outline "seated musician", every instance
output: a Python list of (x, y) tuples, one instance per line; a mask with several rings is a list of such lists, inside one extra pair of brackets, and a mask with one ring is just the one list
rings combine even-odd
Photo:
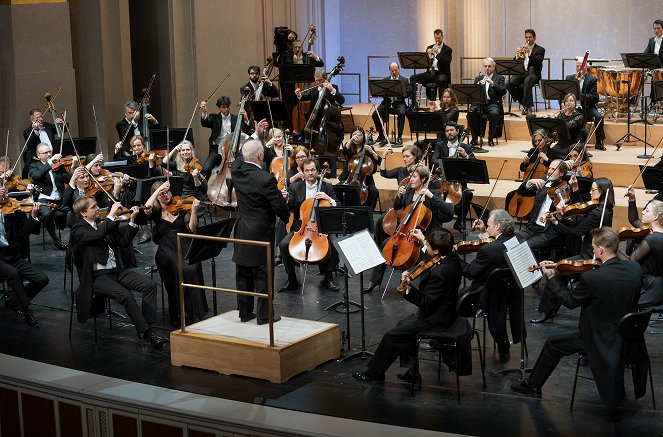
[(521, 59), (524, 65), (525, 75), (515, 75), (511, 76), (507, 87), (513, 100), (521, 103), (523, 109), (521, 114), (526, 115), (533, 111), (533, 93), (532, 88), (540, 81), (544, 58), (546, 49), (536, 44), (536, 32), (532, 29), (526, 29), (524, 33), (525, 37), (525, 44), (517, 50), (514, 59)]
[[(23, 168), (21, 176), (24, 178), (28, 178), (28, 167), (33, 159), (38, 159), (37, 154), (37, 146), (43, 143), (52, 147), (57, 144), (55, 140), (58, 135), (58, 130), (55, 124), (44, 121), (43, 113), (39, 108), (35, 108), (30, 111), (30, 126), (23, 131), (23, 136), (26, 141), (26, 147), (22, 154)], [(63, 126), (64, 122), (61, 118), (57, 118), (53, 121), (59, 125)]]
[(31, 182), (41, 189), (38, 199), (41, 205), (40, 210), (41, 218), (43, 225), (48, 232), (52, 239), (56, 248), (60, 250), (66, 250), (67, 245), (63, 243), (55, 232), (56, 224), (59, 229), (63, 229), (66, 225), (66, 213), (58, 208), (61, 203), (65, 180), (68, 177), (62, 165), (53, 172), (52, 165), (60, 160), (61, 154), (52, 155), (52, 147), (46, 144), (42, 143), (37, 146), (37, 158), (31, 162), (28, 170), (28, 174)]
[[(351, 374), (353, 378), (362, 381), (384, 381), (386, 371), (399, 355), (401, 367), (409, 368), (406, 372), (396, 375), (400, 380), (421, 385), (421, 377), (418, 366), (415, 341), (417, 333), (434, 328), (447, 328), (453, 325), (457, 318), (456, 307), (458, 289), (461, 281), (461, 269), (459, 259), (452, 249), (454, 238), (448, 230), (437, 227), (426, 232), (425, 239), (421, 230), (414, 230), (413, 235), (421, 241), (428, 255), (438, 260), (422, 277), (419, 287), (414, 287), (410, 282), (410, 272), (404, 271), (401, 275), (401, 279), (406, 285), (403, 295), (404, 298), (418, 307), (418, 312), (402, 320), (384, 335), (375, 353), (364, 371)], [(461, 368), (462, 363), (456, 363), (457, 368)]]
[(9, 193), (22, 192), (26, 197), (37, 191), (37, 187), (31, 183), (28, 179), (23, 179), (18, 176), (13, 174), (14, 170), (11, 159), (7, 156), (2, 156), (0, 159), (0, 183), (7, 189)]
[[(410, 175), (410, 184), (406, 187), (400, 185), (397, 196), (394, 200), (393, 209), (396, 211), (401, 211), (414, 202), (422, 195), (424, 196), (423, 202), (425, 207), (431, 210), (432, 218), (428, 228), (432, 229), (436, 227), (441, 227), (443, 223), (450, 221), (453, 217), (453, 204), (444, 202), (438, 190), (428, 188), (428, 182), (431, 175), (429, 169), (424, 165), (418, 165)], [(381, 264), (373, 269), (368, 287), (364, 288), (363, 292), (368, 293), (372, 292), (375, 288), (380, 286), (386, 268), (386, 264)], [(375, 229), (374, 240), (378, 246), (382, 249), (390, 237), (383, 229), (384, 216), (378, 219)]]
[[(448, 122), (445, 127), (445, 139), (436, 143), (431, 160), (432, 165), (442, 166), (443, 162), (446, 158), (469, 159), (475, 159), (471, 146), (462, 142), (459, 137), (460, 131), (460, 126), (452, 122)], [(452, 188), (461, 192), (462, 199), (455, 207), (455, 211), (457, 219), (453, 226), (455, 230), (460, 230), (465, 227), (462, 226), (469, 210), (472, 198), (473, 198), (473, 193), (467, 189), (467, 183), (463, 182), (461, 183), (453, 183)]]
[[(188, 197), (193, 196), (202, 202), (207, 198), (207, 182), (202, 172), (191, 163), (197, 161), (193, 146), (189, 140), (183, 140), (162, 160), (173, 176), (181, 176), (183, 179), (183, 186), (182, 197)], [(207, 211), (206, 206), (202, 203), (197, 212), (200, 219)]]
[(380, 176), (389, 179), (396, 179), (399, 186), (404, 179), (408, 178), (417, 164), (421, 161), (423, 154), (422, 150), (416, 146), (412, 145), (407, 145), (402, 150), (402, 157), (404, 165), (387, 170), (387, 154), (392, 152), (392, 149), (388, 146), (383, 149), (382, 159), (380, 165)]
[(569, 173), (578, 177), (589, 179), (593, 179), (593, 167), (589, 157), (587, 155), (586, 148), (582, 143), (578, 143), (568, 152), (568, 158), (565, 162), (569, 169)]
[(435, 108), (435, 112), (442, 112), (446, 114), (447, 120), (449, 122), (458, 122), (459, 110), (457, 106), (458, 102), (457, 96), (454, 91), (450, 88), (446, 88), (442, 93), (440, 100), (441, 101), (439, 109)]
[[(571, 260), (585, 260), (593, 258), (592, 241), (591, 235), (593, 230), (602, 226), (612, 227), (614, 200), (614, 189), (611, 181), (606, 178), (598, 178), (593, 181), (590, 192), (591, 200), (598, 202), (595, 208), (584, 214), (574, 216), (569, 219), (558, 219), (556, 215), (550, 212), (546, 213), (546, 219), (551, 222), (551, 227), (559, 236), (568, 236), (574, 239), (581, 239), (580, 247), (576, 250), (577, 242), (565, 239), (565, 246), (569, 254), (578, 254), (569, 258)], [(559, 305), (554, 305), (545, 293), (541, 297), (538, 307), (538, 316), (530, 320), (531, 323), (542, 323), (548, 320), (553, 320), (559, 309)]]
[(341, 106), (345, 101), (345, 97), (340, 92), (337, 85), (334, 85), (327, 81), (327, 72), (317, 68), (314, 74), (315, 83), (318, 84), (310, 89), (303, 92), (298, 88), (295, 89), (295, 94), (299, 101), (311, 101), (312, 103), (305, 116), (307, 120), (309, 119), (321, 92), (322, 94), (324, 91), (324, 98), (331, 103)]
[(113, 156), (113, 160), (118, 161), (126, 160), (128, 165), (144, 164), (148, 164), (148, 170), (147, 177), (149, 178), (161, 176), (160, 170), (156, 164), (156, 156), (155, 151), (149, 151), (145, 150), (145, 145), (144, 138), (139, 135), (130, 138), (131, 155), (127, 156), (123, 154), (121, 141), (115, 144), (115, 155)]
[(267, 76), (261, 76), (262, 72), (260, 66), (250, 66), (247, 71), (250, 80), (240, 88), (240, 95), (243, 95), (247, 89), (250, 90), (250, 100), (257, 100), (255, 97), (256, 93), (262, 82), (263, 85), (260, 98), (259, 100), (266, 100), (266, 97), (275, 98), (279, 98), (279, 91)]
[[(209, 139), (209, 150), (208, 155), (203, 166), (203, 174), (207, 177), (209, 177), (213, 168), (220, 164), (221, 160), (221, 152), (220, 147), (225, 137), (233, 132), (237, 122), (238, 116), (230, 113), (231, 99), (227, 96), (221, 96), (216, 100), (216, 105), (219, 109), (218, 114), (208, 114), (207, 109), (207, 101), (201, 101), (199, 105), (201, 112), (201, 126), (211, 129), (211, 133)], [(250, 128), (243, 113), (241, 128), (246, 135), (250, 134)]]
[[(264, 146), (265, 148), (265, 152), (264, 161), (267, 169), (269, 169), (272, 161), (275, 158), (279, 158), (284, 156), (284, 149), (287, 149), (284, 146), (284, 138), (283, 131), (277, 128), (273, 128), (269, 130), (269, 136), (270, 138)], [(293, 150), (292, 145), (288, 145), (287, 148), (289, 155), (289, 157)]]
[[(405, 97), (397, 98), (384, 98), (376, 110), (380, 115), (373, 111), (372, 118), (378, 135), (377, 142), (386, 142), (383, 122), (388, 131), (390, 122), (389, 115), (394, 113), (397, 115), (398, 131), (398, 135), (395, 144), (402, 145), (402, 135), (405, 123), (406, 106)], [(389, 64), (390, 75), (384, 78), (384, 80), (400, 81), (403, 88), (407, 93), (406, 95), (411, 95), (411, 86), (407, 79), (400, 75), (400, 68), (397, 62), (393, 62)]]
[(640, 220), (638, 218), (635, 193), (631, 185), (627, 192), (629, 198), (628, 215), (630, 224), (638, 229), (645, 225), (651, 227), (652, 232), (644, 237), (634, 249), (629, 252), (630, 260), (638, 262), (643, 268), (643, 285), (638, 302), (639, 306), (647, 306), (660, 305), (663, 299), (663, 202), (659, 200), (651, 200), (642, 211)]
[[(49, 278), (36, 266), (26, 260), (29, 253), (29, 234), (39, 234), (40, 225), (38, 219), (40, 208), (39, 203), (35, 202), (30, 213), (26, 214), (20, 211), (15, 211), (10, 214), (4, 214), (0, 212), (0, 268), (0, 275), (9, 282), (12, 292), (8, 293), (8, 298), (5, 302), (5, 306), (24, 318), (25, 323), (32, 328), (39, 328), (39, 322), (29, 308), (30, 302), (49, 282)], [(4, 186), (0, 186), (0, 204), (5, 204), (8, 198), (8, 191)]]
[[(141, 117), (141, 105), (132, 100), (133, 101), (127, 101), (124, 106), (124, 118), (120, 121), (116, 123), (116, 130), (118, 134), (118, 140), (122, 142), (122, 152), (126, 157), (131, 155), (130, 139), (134, 136), (139, 135), (146, 137), (146, 133), (142, 132), (143, 126), (139, 124)], [(150, 128), (158, 128), (159, 124), (156, 118), (151, 113), (145, 113), (144, 117), (152, 127)]]
[(563, 98), (563, 108), (558, 114), (556, 118), (563, 120), (568, 127), (570, 136), (569, 140), (560, 139), (555, 147), (560, 155), (566, 156), (572, 146), (581, 141), (586, 141), (587, 137), (587, 131), (585, 128), (585, 120), (583, 116), (576, 108), (576, 99), (574, 94), (570, 93)]
[[(109, 207), (113, 204), (109, 198), (97, 184), (92, 181), (88, 173), (84, 167), (80, 166), (73, 170), (71, 178), (68, 183), (68, 187), (64, 191), (62, 199), (61, 209), (67, 212), (67, 224), (70, 228), (75, 220), (72, 212), (74, 203), (79, 197), (86, 196), (94, 197), (101, 209)], [(121, 180), (114, 177), (113, 194), (117, 194), (121, 188)]]
[(440, 91), (445, 90), (452, 81), (451, 76), (452, 49), (444, 43), (444, 37), (442, 29), (434, 29), (434, 44), (428, 46), (426, 52), (431, 60), (431, 69), (422, 73), (415, 74), (410, 77), (410, 82), (412, 86), (411, 107), (414, 111), (418, 109), (417, 92), (417, 88), (415, 84), (421, 84), (436, 83), (438, 86), (436, 90), (430, 91), (427, 96), (429, 101), (437, 100), (441, 94)]
[[(154, 242), (159, 246), (154, 257), (168, 295), (169, 318), (172, 326), (180, 326), (179, 284), (177, 244), (177, 233), (193, 233), (198, 226), (197, 210), (201, 202), (195, 198), (188, 213), (171, 212), (167, 209), (172, 199), (169, 182), (155, 182), (151, 189), (152, 195), (145, 203), (145, 212), (153, 221)], [(184, 294), (186, 324), (196, 323), (204, 318), (209, 309), (204, 290), (186, 288)], [(204, 285), (202, 267), (200, 263), (191, 264), (182, 262), (183, 276), (183, 281), (190, 284)], [(188, 239), (182, 239), (182, 253), (187, 253), (192, 240)]]
[[(83, 196), (75, 201), (73, 209), (76, 220), (71, 230), (71, 238), (74, 263), (78, 270), (80, 285), (76, 294), (76, 306), (78, 322), (84, 323), (88, 318), (93, 310), (93, 294), (110, 298), (124, 306), (128, 316), (142, 339), (149, 342), (153, 349), (161, 349), (166, 341), (149, 326), (156, 322), (156, 302), (157, 284), (144, 275), (125, 268), (118, 261), (116, 255), (118, 246), (129, 246), (138, 229), (133, 221), (139, 212), (138, 207), (133, 207), (129, 223), (116, 221), (115, 214), (122, 205), (118, 202), (113, 204), (106, 219), (98, 223), (99, 208), (94, 198)], [(138, 306), (130, 290), (142, 293), (142, 311)]]
[(489, 126), (488, 144), (490, 147), (494, 146), (493, 140), (497, 128), (497, 124), (502, 110), (502, 97), (507, 93), (504, 76), (495, 73), (495, 62), (492, 58), (488, 57), (483, 60), (484, 66), (484, 75), (476, 76), (473, 83), (480, 85), (485, 89), (487, 99), (486, 104), (482, 105), (473, 104), (470, 108), (467, 116), (472, 136), (471, 146), (476, 146), (479, 142), (483, 142), (484, 133), (486, 125), (482, 123), (482, 116), (486, 114)]
[(624, 381), (623, 340), (617, 331), (617, 322), (625, 315), (635, 309), (642, 282), (642, 270), (636, 262), (618, 260), (616, 255), (619, 244), (617, 233), (611, 228), (603, 227), (594, 231), (592, 235), (592, 247), (597, 259), (603, 262), (601, 267), (583, 272), (572, 288), (564, 284), (550, 261), (540, 263), (544, 273), (549, 279), (546, 292), (551, 294), (554, 299), (570, 309), (581, 308), (579, 326), (577, 331), (566, 334), (553, 335), (548, 338), (529, 376), (520, 383), (512, 385), (512, 390), (526, 394), (540, 395), (542, 387), (555, 369), (561, 358), (572, 355), (580, 351), (586, 351), (591, 370), (599, 393), (604, 404), (612, 408), (623, 406), (625, 394)]
[(588, 73), (586, 65), (584, 67), (582, 60), (576, 60), (576, 74), (566, 75), (566, 80), (580, 80), (580, 98), (578, 104), (578, 110), (584, 117), (584, 121), (592, 121), (596, 127), (595, 149), (604, 151), (606, 150), (603, 144), (605, 137), (603, 120), (603, 116), (597, 109), (596, 105), (599, 101), (599, 95), (597, 89), (597, 78)]
[(379, 196), (379, 192), (376, 186), (372, 175), (376, 172), (381, 163), (382, 158), (378, 154), (374, 147), (366, 144), (366, 137), (363, 128), (359, 126), (354, 126), (351, 131), (350, 135), (350, 140), (346, 143), (342, 144), (339, 149), (339, 155), (345, 160), (344, 165), (344, 169), (338, 179), (342, 182), (347, 180), (350, 175), (349, 168), (349, 164), (358, 159), (362, 151), (365, 150), (365, 157), (367, 157), (372, 161), (373, 169), (365, 178), (365, 183), (368, 188), (368, 197), (364, 205), (368, 207), (372, 211), (374, 210)]
[(293, 150), (291, 155), (294, 159), (290, 160), (290, 167), (287, 174), (288, 180), (288, 184), (292, 184), (305, 178), (303, 173), (301, 169), (301, 165), (304, 161), (310, 157), (309, 149), (304, 146), (296, 146)]
[(544, 129), (537, 129), (532, 136), (532, 148), (530, 148), (520, 165), (520, 172), (528, 172), (528, 167), (538, 159), (541, 164), (547, 169), (552, 161), (561, 158), (557, 150), (552, 146), (553, 140)]
[(508, 264), (504, 255), (506, 251), (505, 242), (514, 238), (515, 225), (512, 217), (504, 209), (497, 209), (490, 212), (486, 225), (480, 219), (473, 222), (473, 228), (479, 232), (481, 238), (486, 231), (488, 236), (496, 240), (480, 247), (474, 260), (469, 264), (462, 261), (463, 275), (472, 280), (472, 284), (460, 292), (460, 294), (471, 291), (482, 289), (481, 304), (486, 313), (488, 320), (488, 327), (494, 340), (497, 344), (500, 358), (505, 359), (509, 358), (510, 343), (506, 327), (507, 314), (508, 310), (514, 345), (522, 340), (521, 327), (521, 298), (518, 292), (508, 294), (503, 291), (489, 296), (486, 289), (486, 281), (493, 270), (499, 268), (509, 268)]
[[(304, 180), (296, 182), (288, 187), (288, 209), (295, 214), (291, 230), (283, 239), (279, 245), (283, 262), (287, 275), (287, 282), (277, 292), (286, 292), (295, 290), (300, 286), (295, 271), (295, 262), (289, 252), (289, 245), (295, 232), (299, 231), (303, 219), (300, 215), (300, 208), (306, 199), (313, 198), (327, 200), (333, 206), (337, 205), (336, 195), (331, 184), (323, 182), (322, 191), (316, 191), (320, 168), (317, 160), (308, 158), (301, 164)], [(336, 266), (337, 256), (334, 251), (330, 260), (320, 265), (320, 271), (325, 274), (321, 286), (330, 291), (339, 291), (338, 286), (333, 282), (332, 274)]]

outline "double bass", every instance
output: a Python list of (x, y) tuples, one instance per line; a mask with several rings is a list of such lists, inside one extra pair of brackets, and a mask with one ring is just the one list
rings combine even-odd
[[(310, 101), (300, 101), (292, 108), (292, 126), (294, 131), (297, 132), (301, 131), (304, 127), (307, 121), (305, 115), (310, 108)], [(307, 52), (311, 51), (312, 45), (314, 44), (317, 37), (316, 25), (311, 24), (309, 30), (310, 34), (308, 39)], [(304, 84), (300, 82), (295, 84), (295, 88), (302, 88)], [(304, 55), (303, 50), (302, 51), (302, 60)]]

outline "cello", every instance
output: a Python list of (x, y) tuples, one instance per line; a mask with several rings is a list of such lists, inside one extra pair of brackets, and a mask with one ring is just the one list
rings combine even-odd
[(360, 201), (360, 205), (364, 205), (368, 198), (368, 187), (365, 182), (367, 176), (372, 174), (375, 169), (374, 163), (370, 156), (366, 156), (366, 148), (364, 147), (360, 153), (353, 158), (352, 162), (348, 163), (348, 176), (345, 181), (341, 182), (342, 185), (346, 185), (354, 187), (356, 190)]

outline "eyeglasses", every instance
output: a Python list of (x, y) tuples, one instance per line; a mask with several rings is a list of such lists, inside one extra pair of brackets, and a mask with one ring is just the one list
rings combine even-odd
[(591, 187), (590, 192), (599, 191), (601, 190), (598, 188), (592, 188)]

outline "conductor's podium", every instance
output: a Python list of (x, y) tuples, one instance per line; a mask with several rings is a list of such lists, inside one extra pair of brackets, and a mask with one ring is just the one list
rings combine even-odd
[(269, 347), (269, 325), (257, 325), (255, 319), (245, 323), (240, 322), (237, 310), (224, 313), (186, 327), (186, 332), (174, 331), (170, 334), (171, 363), (175, 366), (187, 366), (216, 371), (223, 374), (247, 376), (267, 380), (273, 383), (282, 383), (299, 374), (313, 369), (324, 362), (340, 357), (340, 327), (335, 324), (285, 317), (274, 325), (274, 347)]

